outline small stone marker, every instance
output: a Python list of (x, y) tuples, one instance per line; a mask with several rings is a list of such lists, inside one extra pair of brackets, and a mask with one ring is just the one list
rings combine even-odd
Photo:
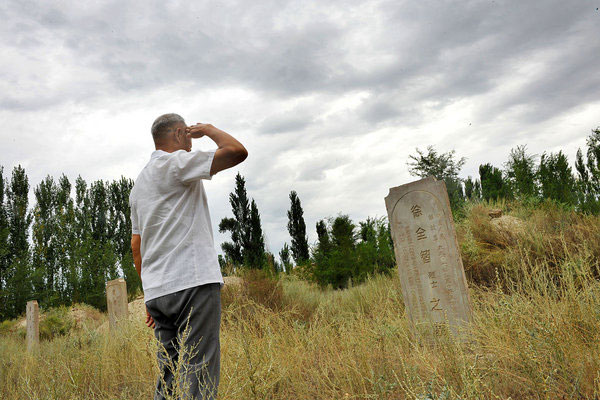
[(33, 300), (26, 303), (26, 337), (27, 351), (33, 351), (39, 344), (39, 309), (37, 301)]
[(119, 320), (128, 318), (128, 312), (127, 293), (126, 282), (122, 277), (114, 280), (107, 282), (106, 287), (107, 304), (110, 330), (115, 330)]
[(454, 336), (459, 336), (460, 327), (465, 327), (471, 322), (471, 307), (463, 265), (460, 255), (445, 182), (429, 177), (418, 181), (392, 188), (385, 199), (404, 300), (408, 314), (416, 330), (423, 328), (437, 337), (445, 328), (446, 324)]

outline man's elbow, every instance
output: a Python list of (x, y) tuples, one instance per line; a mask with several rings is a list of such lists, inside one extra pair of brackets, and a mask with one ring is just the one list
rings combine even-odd
[(233, 165), (237, 165), (242, 162), (247, 158), (248, 158), (248, 151), (244, 146), (240, 145), (234, 148), (231, 154), (231, 160), (233, 161)]
[(235, 158), (236, 164), (238, 164), (244, 161), (248, 156), (248, 152), (245, 147), (242, 146), (237, 149), (236, 148)]

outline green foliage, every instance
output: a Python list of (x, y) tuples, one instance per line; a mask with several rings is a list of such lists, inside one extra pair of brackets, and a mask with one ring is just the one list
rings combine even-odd
[(267, 260), (265, 252), (264, 237), (261, 224), (260, 215), (254, 199), (252, 198), (250, 210), (250, 240), (248, 246), (244, 250), (244, 257), (245, 265), (251, 268), (260, 269), (267, 267)]
[(248, 247), (250, 240), (250, 205), (245, 186), (245, 179), (238, 173), (235, 178), (236, 184), (234, 192), (230, 193), (229, 198), (234, 218), (223, 218), (219, 224), (219, 233), (231, 232), (231, 242), (224, 242), (221, 247), (226, 256), (235, 264), (241, 265), (244, 261), (243, 249)]
[(250, 268), (259, 269), (268, 267), (267, 257), (265, 253), (264, 236), (261, 225), (260, 214), (253, 198), (250, 203), (248, 198), (245, 186), (245, 179), (238, 173), (236, 176), (236, 186), (234, 191), (229, 196), (234, 218), (224, 218), (220, 221), (219, 230), (222, 233), (229, 231), (231, 234), (232, 241), (223, 243), (221, 247), (227, 259), (236, 265), (244, 265)]
[(285, 270), (286, 273), (291, 273), (293, 266), (291, 262), (290, 252), (290, 248), (286, 242), (283, 246), (279, 253), (280, 260), (282, 265)]
[(503, 178), (501, 170), (488, 163), (486, 164), (480, 165), (479, 170), (480, 177), (482, 198), (486, 201), (496, 200), (500, 198), (504, 198), (509, 197), (510, 192), (509, 192), (507, 184)]
[[(5, 194), (7, 190), (7, 186), (3, 174), (4, 168), (0, 165), (0, 300), (6, 300), (5, 293), (6, 281), (9, 270), (10, 253), (9, 246), (9, 225), (7, 208), (5, 205)], [(0, 320), (2, 320), (7, 314), (3, 306), (0, 310)]]
[[(86, 302), (102, 309), (106, 308), (105, 293), (105, 282), (124, 274), (128, 283), (128, 290), (131, 296), (141, 289), (141, 283), (134, 268), (130, 247), (131, 233), (130, 212), (128, 198), (134, 181), (123, 177), (118, 181), (109, 182), (97, 181), (88, 186), (81, 176), (77, 178), (75, 188), (75, 202), (71, 196), (72, 185), (64, 174), (57, 182), (50, 176), (45, 177), (34, 189), (35, 203), (31, 212), (27, 211), (29, 185), (25, 172), (19, 165), (13, 172), (13, 176), (7, 191), (3, 176), (0, 183), (0, 298), (6, 305), (0, 312), (0, 318), (14, 317), (22, 313), (27, 300), (37, 299), (41, 306), (46, 308), (74, 302)], [(29, 227), (31, 227), (31, 246), (29, 246)], [(7, 201), (3, 201), (5, 192)]]
[(13, 331), (18, 321), (15, 319), (10, 320), (8, 319), (1, 322), (0, 323), (0, 335), (6, 335)]
[(24, 169), (19, 165), (13, 169), (11, 181), (8, 186), (6, 207), (8, 220), (8, 236), (7, 245), (8, 249), (7, 266), (4, 276), (5, 282), (0, 301), (3, 305), (2, 310), (3, 318), (15, 317), (21, 313), (32, 292), (31, 277), (31, 268), (29, 242), (29, 229), (33, 218), (28, 208), (28, 199), (29, 185), (27, 176)]
[(303, 215), (303, 210), (299, 199), (295, 191), (291, 191), (289, 196), (291, 204), (290, 209), (287, 213), (288, 219), (288, 226), (287, 224), (288, 231), (291, 237), (291, 251), (296, 264), (304, 264), (309, 258), (309, 252), (308, 239), (306, 233), (306, 227)]
[(526, 146), (518, 146), (510, 151), (509, 159), (505, 165), (507, 182), (510, 187), (512, 192), (517, 199), (523, 199), (537, 197), (536, 176), (535, 157), (526, 153)]
[(540, 184), (542, 197), (548, 199), (554, 200), (565, 205), (575, 205), (576, 201), (576, 182), (566, 156), (560, 151), (556, 154), (552, 153), (546, 154), (542, 154), (538, 171), (538, 177)]
[(464, 157), (457, 160), (455, 154), (454, 150), (444, 153), (439, 154), (433, 146), (428, 146), (426, 153), (417, 148), (416, 150), (417, 154), (408, 156), (412, 160), (407, 163), (411, 175), (423, 178), (430, 176), (434, 177), (445, 182), (451, 206), (454, 209), (459, 209), (464, 201), (464, 194), (461, 180), (458, 176), (466, 161)]
[(319, 240), (313, 252), (311, 273), (314, 280), (322, 286), (329, 285), (337, 289), (346, 288), (351, 284), (363, 282), (369, 275), (391, 271), (395, 264), (393, 248), (389, 226), (383, 217), (376, 219), (368, 218), (357, 227), (347, 215), (340, 215), (333, 219), (329, 218), (329, 225), (323, 219), (317, 223), (317, 232)]
[(58, 336), (67, 335), (74, 326), (74, 322), (69, 313), (69, 309), (63, 306), (62, 307), (54, 308), (45, 313), (45, 317), (40, 322), (39, 328), (40, 340), (50, 340)]
[(576, 156), (575, 166), (578, 176), (576, 180), (578, 206), (581, 211), (588, 213), (596, 214), (600, 213), (600, 127), (592, 131), (592, 135), (588, 137), (587, 142), (588, 148), (586, 152), (587, 161), (584, 160), (584, 156), (582, 150), (578, 149)]

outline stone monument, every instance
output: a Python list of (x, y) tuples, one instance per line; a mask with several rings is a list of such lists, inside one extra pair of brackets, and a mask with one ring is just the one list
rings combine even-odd
[(39, 344), (39, 309), (37, 301), (33, 300), (26, 303), (26, 339), (27, 351), (33, 351)]
[(418, 181), (392, 188), (385, 199), (405, 306), (413, 327), (419, 332), (425, 331), (437, 336), (448, 328), (455, 337), (463, 338), (462, 331), (471, 321), (471, 307), (463, 265), (460, 255), (445, 182), (429, 177)]
[(107, 282), (106, 287), (107, 304), (110, 330), (115, 330), (119, 320), (128, 318), (128, 310), (127, 293), (126, 282), (122, 277), (114, 280)]

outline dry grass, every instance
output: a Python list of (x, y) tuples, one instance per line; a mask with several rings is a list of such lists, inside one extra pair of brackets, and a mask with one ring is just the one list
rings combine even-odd
[[(458, 227), (465, 265), (471, 277), (478, 276), (478, 284), (471, 287), (474, 315), (470, 343), (457, 343), (446, 337), (435, 346), (424, 346), (411, 335), (404, 311), (398, 279), (381, 276), (369, 279), (365, 284), (342, 291), (323, 290), (288, 275), (276, 283), (257, 276), (248, 276), (244, 284), (226, 286), (223, 291), (221, 399), (571, 399), (600, 397), (600, 285), (597, 279), (597, 258), (600, 248), (600, 219), (572, 214), (547, 206), (546, 210), (511, 209), (509, 214), (524, 221), (523, 230), (499, 232), (491, 225), (483, 207), (475, 207)], [(155, 357), (156, 345), (150, 330), (139, 321), (133, 319), (119, 334), (109, 335), (84, 328), (42, 343), (37, 354), (25, 354), (23, 340), (14, 335), (0, 337), (0, 399), (151, 399), (157, 372)]]

